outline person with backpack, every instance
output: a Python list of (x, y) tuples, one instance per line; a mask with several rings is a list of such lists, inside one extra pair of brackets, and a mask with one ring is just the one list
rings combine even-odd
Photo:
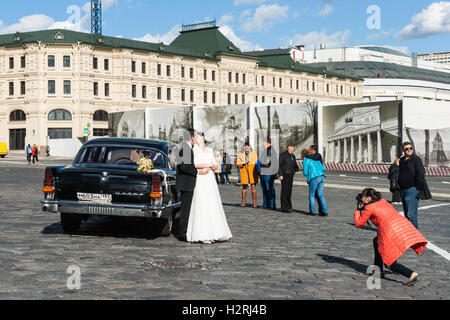
[(32, 152), (32, 148), (30, 144), (28, 144), (26, 148), (26, 153), (28, 164), (31, 165)]
[(390, 180), (390, 190), (392, 194), (392, 203), (397, 203), (395, 204), (401, 203), (402, 199), (402, 195), (398, 180), (399, 178), (399, 164), (400, 158), (395, 158), (394, 163), (390, 166), (388, 176), (387, 178)]
[(38, 148), (34, 143), (32, 150), (32, 156), (33, 160), (32, 161), (33, 165), (35, 164), (35, 160), (37, 164), (39, 163), (39, 159), (38, 158), (39, 152)]

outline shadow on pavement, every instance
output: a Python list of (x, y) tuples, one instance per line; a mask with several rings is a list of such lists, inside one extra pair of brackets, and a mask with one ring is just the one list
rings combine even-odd
[(60, 222), (52, 224), (44, 228), (41, 232), (43, 234), (51, 234), (72, 235), (106, 237), (119, 238), (133, 238), (151, 240), (159, 237), (152, 229), (152, 225), (150, 221), (146, 219), (133, 218), (113, 217), (113, 219), (106, 217), (100, 217), (90, 217), (87, 221), (83, 221), (78, 231), (69, 233), (65, 232)]
[[(363, 275), (366, 273), (368, 266), (351, 260), (339, 257), (327, 255), (325, 254), (316, 254), (317, 256), (321, 258), (327, 263), (337, 263), (353, 269), (357, 272), (363, 274)], [(385, 280), (390, 281), (398, 283), (403, 283), (394, 279), (386, 278), (382, 280)], [(392, 274), (394, 274), (393, 273), (385, 269), (385, 271), (384, 269), (385, 275)]]

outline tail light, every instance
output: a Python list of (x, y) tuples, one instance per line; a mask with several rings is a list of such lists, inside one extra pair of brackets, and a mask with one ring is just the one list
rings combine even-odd
[(51, 169), (47, 167), (45, 171), (44, 186), (42, 189), (43, 192), (50, 193), (55, 191), (54, 182), (54, 178)]
[(162, 198), (163, 194), (162, 193), (162, 187), (160, 183), (159, 175), (158, 174), (154, 174), (153, 176), (152, 183), (152, 189), (150, 195), (151, 198)]

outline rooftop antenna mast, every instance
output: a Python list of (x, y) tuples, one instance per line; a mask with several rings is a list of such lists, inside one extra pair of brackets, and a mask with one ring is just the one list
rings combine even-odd
[(91, 0), (91, 34), (96, 34), (101, 35), (102, 33), (102, 0)]

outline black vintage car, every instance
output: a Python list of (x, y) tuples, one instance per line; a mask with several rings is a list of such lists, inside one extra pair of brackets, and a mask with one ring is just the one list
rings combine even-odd
[[(171, 161), (175, 143), (138, 139), (101, 138), (87, 141), (80, 149), (72, 165), (62, 167), (58, 166), (46, 167), (43, 190), (44, 197), (41, 201), (42, 211), (60, 213), (63, 229), (69, 233), (78, 230), (82, 220), (86, 220), (92, 215), (107, 216), (142, 217), (150, 219), (152, 231), (158, 236), (170, 236), (173, 220), (181, 204), (178, 200), (175, 177), (175, 163)], [(137, 161), (142, 157), (146, 157), (151, 159), (155, 167), (155, 171), (148, 175), (137, 173)]]

